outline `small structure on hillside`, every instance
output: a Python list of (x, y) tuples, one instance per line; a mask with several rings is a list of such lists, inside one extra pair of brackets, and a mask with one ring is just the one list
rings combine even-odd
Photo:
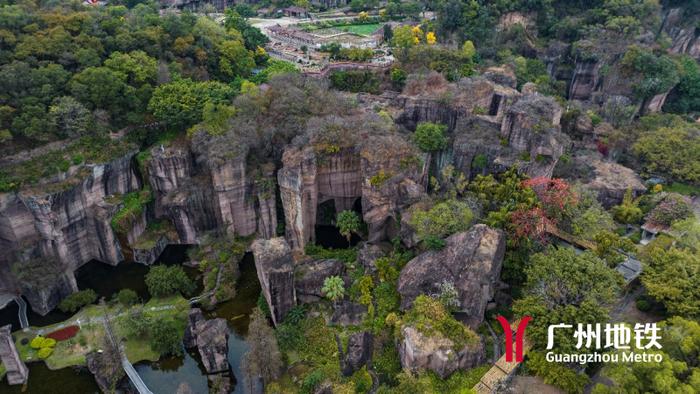
[(307, 10), (301, 7), (295, 6), (291, 6), (284, 9), (283, 10), (284, 15), (289, 17), (302, 18), (308, 18), (309, 15)]
[(23, 385), (28, 379), (29, 372), (27, 367), (20, 357), (11, 334), (11, 325), (7, 325), (0, 328), (0, 360), (6, 369), (7, 380), (10, 385)]

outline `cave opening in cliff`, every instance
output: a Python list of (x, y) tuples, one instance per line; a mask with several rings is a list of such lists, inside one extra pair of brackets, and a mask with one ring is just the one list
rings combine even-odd
[[(330, 199), (318, 205), (315, 232), (315, 239), (317, 244), (325, 248), (340, 249), (346, 249), (356, 245), (363, 239), (357, 234), (353, 233), (350, 238), (350, 243), (346, 237), (341, 234), (339, 229), (336, 225), (335, 220), (337, 212), (334, 199)], [(357, 213), (361, 221), (361, 228), (365, 227), (362, 217), (361, 198), (356, 198), (352, 205), (351, 210)]]

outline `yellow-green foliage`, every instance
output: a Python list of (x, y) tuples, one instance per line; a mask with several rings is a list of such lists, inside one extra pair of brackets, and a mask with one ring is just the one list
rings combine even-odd
[(38, 357), (42, 359), (46, 359), (52, 355), (54, 349), (51, 347), (43, 347), (45, 348), (41, 348), (38, 352)]
[(478, 338), (477, 334), (462, 323), (455, 320), (442, 304), (437, 299), (424, 295), (420, 295), (415, 300), (412, 308), (405, 317), (404, 321), (404, 325), (412, 326), (425, 335), (432, 336), (439, 335), (452, 341), (457, 349), (477, 342)]
[(51, 348), (55, 346), (56, 345), (56, 341), (54, 339), (50, 338), (45, 338), (41, 336), (38, 336), (33, 339), (32, 340), (30, 346), (34, 349)]
[(374, 187), (379, 187), (381, 186), (393, 176), (391, 173), (386, 172), (382, 169), (376, 174), (370, 178), (370, 185)]

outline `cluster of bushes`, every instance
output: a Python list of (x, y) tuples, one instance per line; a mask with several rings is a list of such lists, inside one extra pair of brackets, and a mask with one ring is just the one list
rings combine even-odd
[(98, 298), (97, 294), (94, 290), (90, 289), (85, 289), (71, 294), (65, 298), (61, 301), (58, 307), (61, 311), (71, 313), (75, 312), (84, 306), (94, 303)]
[(180, 266), (174, 266), (156, 265), (151, 268), (146, 276), (145, 281), (150, 294), (154, 297), (163, 297), (178, 294), (182, 294), (186, 296), (191, 295), (194, 291), (196, 287), (195, 283), (191, 280)]
[(331, 74), (330, 77), (331, 86), (336, 89), (345, 91), (356, 92), (379, 93), (380, 85), (380, 81), (377, 75), (373, 71), (352, 70), (347, 71), (336, 71)]
[(53, 354), (54, 348), (57, 343), (55, 339), (42, 337), (43, 336), (37, 336), (31, 340), (30, 345), (32, 349), (38, 350), (37, 354), (41, 359), (45, 359), (49, 357)]

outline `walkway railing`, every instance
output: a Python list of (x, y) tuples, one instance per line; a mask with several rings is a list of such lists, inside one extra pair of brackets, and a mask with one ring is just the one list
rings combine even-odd
[(111, 328), (111, 325), (108, 314), (105, 307), (105, 313), (103, 322), (108, 339), (119, 353), (121, 361), (122, 367), (139, 394), (153, 394), (143, 381), (138, 373), (128, 359), (121, 345), (116, 339)]
[(23, 298), (20, 296), (18, 296), (14, 298), (14, 300), (17, 304), (19, 308), (18, 315), (21, 328), (24, 329), (28, 328), (29, 326), (27, 314), (27, 305)]

